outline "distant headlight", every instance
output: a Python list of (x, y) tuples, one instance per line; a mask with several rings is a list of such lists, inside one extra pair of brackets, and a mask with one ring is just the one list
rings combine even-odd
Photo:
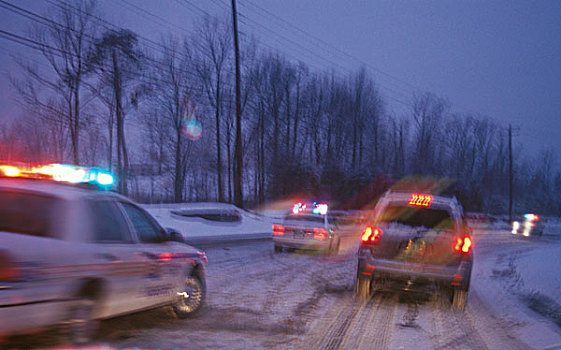
[(512, 226), (512, 234), (517, 234), (520, 227), (520, 223), (517, 221), (513, 221)]

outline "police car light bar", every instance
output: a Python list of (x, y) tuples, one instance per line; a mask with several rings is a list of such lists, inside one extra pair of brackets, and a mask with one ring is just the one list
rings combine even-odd
[(293, 214), (299, 214), (297, 213), (304, 211), (306, 209), (306, 205), (300, 202), (295, 204), (294, 205), (292, 210)]
[(315, 214), (326, 215), (328, 210), (328, 205), (324, 203), (319, 203), (321, 204), (317, 204), (315, 208), (313, 209), (313, 213)]
[(74, 183), (88, 183), (97, 185), (106, 188), (110, 187), (115, 182), (115, 178), (110, 172), (94, 167), (85, 167), (63, 164), (50, 164), (45, 166), (35, 167), (28, 167), (22, 166), (18, 167), (11, 165), (0, 165), (0, 175), (8, 177), (34, 178), (37, 179), (51, 179), (55, 181)]
[(539, 216), (537, 214), (527, 213), (528, 214), (524, 214), (525, 220), (530, 221), (537, 221), (539, 220)]

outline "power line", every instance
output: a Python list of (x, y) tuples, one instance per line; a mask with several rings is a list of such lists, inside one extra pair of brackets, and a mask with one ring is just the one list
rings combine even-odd
[[(17, 10), (28, 13), (36, 18), (32, 18), (26, 15), (25, 17), (52, 28), (53, 26), (44, 22), (47, 22), (62, 28), (74, 31), (74, 29), (64, 26), (56, 22), (32, 12), (8, 3), (2, 0), (0, 2), (8, 4), (16, 10), (9, 9), (21, 15)], [(124, 29), (115, 25), (93, 14), (88, 14), (100, 24), (108, 30), (114, 33), (118, 33), (118, 30)], [(161, 54), (164, 52), (157, 49), (153, 45), (160, 47), (165, 50), (169, 49), (161, 44), (139, 35), (135, 33), (138, 37), (152, 44), (151, 48)], [(84, 14), (84, 11), (71, 5), (58, 0), (59, 4), (55, 4), (50, 0), (46, 0), (56, 6), (63, 8), (63, 6), (68, 6), (73, 9), (75, 13), (80, 13)], [(178, 71), (199, 79), (201, 77), (196, 73), (188, 71), (185, 69), (178, 69)], [(144, 55), (144, 58), (158, 66), (163, 67), (163, 63)], [(178, 56), (188, 59), (195, 63), (200, 63), (180, 52), (177, 52)], [(95, 38), (90, 35), (86, 34), (84, 35), (90, 39), (86, 39), (91, 43), (95, 43)], [(53, 48), (62, 53), (79, 57), (74, 54), (67, 52), (63, 52), (59, 49)], [(35, 44), (43, 47), (54, 48), (43, 44), (35, 42)], [(222, 86), (233, 88), (230, 84), (223, 82)], [(26, 46), (30, 46), (30, 42), (24, 40)], [(130, 73), (130, 71), (124, 71)]]
[[(314, 40), (309, 41), (311, 42), (318, 42), (340, 53), (341, 54), (358, 62), (374, 71), (375, 71), (404, 85), (405, 85), (414, 90), (423, 90), (407, 82), (394, 76), (356, 57), (341, 49), (336, 46), (331, 44), (320, 38), (298, 27), (290, 22), (271, 12), (265, 9), (254, 2), (250, 0), (245, 0), (240, 4), (248, 9), (249, 7), (243, 3), (246, 2), (250, 4), (264, 13), (280, 22), (284, 23), (294, 30)], [(316, 44), (318, 47), (320, 46)]]

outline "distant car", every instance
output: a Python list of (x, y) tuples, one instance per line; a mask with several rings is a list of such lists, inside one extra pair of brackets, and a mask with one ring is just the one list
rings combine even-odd
[(512, 222), (512, 229), (511, 233), (515, 235), (520, 235), (524, 237), (535, 236), (542, 236), (543, 232), (543, 226), (542, 222), (537, 214), (528, 213), (523, 216), (522, 220)]
[(380, 199), (367, 221), (361, 240), (361, 244), (358, 253), (358, 266), (355, 293), (359, 298), (368, 298), (375, 292), (380, 289), (415, 290), (419, 288), (424, 289), (430, 284), (435, 284), (449, 295), (453, 307), (463, 309), (466, 305), (470, 283), (473, 260), (473, 244), (467, 224), (463, 221), (462, 208), (455, 198), (450, 198), (424, 193), (410, 193), (389, 191)]
[(280, 224), (273, 224), (273, 243), (275, 252), (281, 252), (285, 249), (290, 250), (298, 249), (305, 250), (314, 250), (332, 254), (336, 254), (339, 250), (340, 242), (341, 238), (337, 234), (335, 229), (337, 222), (341, 217), (340, 212), (336, 215), (331, 215), (326, 204), (314, 204), (307, 206), (301, 203), (297, 203), (291, 212), (288, 213)]
[[(0, 166), (0, 338), (56, 325), (63, 325), (74, 343), (86, 342), (95, 335), (97, 320), (170, 304), (176, 316), (182, 318), (191, 316), (198, 312), (205, 298), (206, 254), (186, 244), (177, 242), (178, 233), (167, 233), (151, 215), (127, 198), (111, 192), (61, 181), (79, 182), (81, 178), (96, 178), (88, 169), (67, 167), (64, 176), (56, 181), (50, 171)], [(109, 184), (109, 174), (99, 176)]]

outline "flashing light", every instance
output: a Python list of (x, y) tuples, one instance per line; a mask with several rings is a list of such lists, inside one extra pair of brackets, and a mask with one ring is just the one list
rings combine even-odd
[(536, 214), (534, 214), (528, 213), (524, 215), (524, 218), (528, 221), (537, 221), (539, 220), (539, 216)]
[(324, 203), (319, 203), (321, 204), (316, 204), (315, 208), (313, 209), (313, 213), (315, 214), (326, 215), (328, 210), (328, 205)]
[(410, 198), (408, 202), (408, 205), (418, 207), (430, 207), (433, 199), (433, 196), (429, 194), (415, 193), (411, 193)]
[(103, 187), (109, 187), (114, 184), (115, 178), (110, 172), (94, 167), (85, 167), (63, 164), (50, 164), (38, 167), (17, 167), (9, 165), (0, 165), (0, 169), (5, 176), (12, 177), (34, 178), (45, 179), (51, 179), (55, 181), (74, 183), (89, 183), (96, 184)]
[(20, 173), (19, 169), (15, 167), (6, 165), (0, 165), (0, 169), (4, 174), (6, 176), (11, 177), (15, 177), (19, 175)]
[(306, 208), (306, 206), (307, 205), (300, 202), (295, 204), (294, 205), (292, 211), (295, 214), (299, 214), (297, 213), (304, 211)]

